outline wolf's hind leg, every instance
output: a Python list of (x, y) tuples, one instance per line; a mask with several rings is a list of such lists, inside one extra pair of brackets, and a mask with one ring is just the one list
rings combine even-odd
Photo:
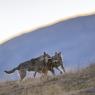
[(24, 69), (20, 69), (19, 72), (21, 80), (23, 80), (25, 78), (26, 74), (26, 70)]
[(36, 71), (33, 76), (34, 76), (34, 79), (37, 73)]

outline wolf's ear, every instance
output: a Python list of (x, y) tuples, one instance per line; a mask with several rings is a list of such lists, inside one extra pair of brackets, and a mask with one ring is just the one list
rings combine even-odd
[(61, 55), (61, 52), (57, 53), (60, 55)]
[(44, 55), (46, 55), (46, 52), (44, 52)]
[(57, 55), (57, 52), (55, 52), (55, 55)]

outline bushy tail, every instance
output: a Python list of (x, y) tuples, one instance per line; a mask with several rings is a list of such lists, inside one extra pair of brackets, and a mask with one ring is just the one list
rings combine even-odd
[(3, 71), (8, 74), (10, 74), (16, 71), (17, 69), (17, 67), (13, 69), (8, 71), (7, 70)]

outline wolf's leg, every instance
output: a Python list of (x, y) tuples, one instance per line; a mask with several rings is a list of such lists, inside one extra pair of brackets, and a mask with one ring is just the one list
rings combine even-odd
[(33, 76), (34, 76), (34, 79), (37, 73), (36, 71)]
[(21, 80), (23, 80), (26, 75), (26, 70), (24, 69), (20, 69), (19, 72)]
[(51, 71), (54, 76), (55, 76), (55, 72), (53, 68), (49, 71)]
[(44, 79), (47, 80), (48, 80), (48, 75), (47, 77), (48, 73), (48, 69), (46, 68), (44, 72)]
[(47, 76), (48, 70), (46, 67), (43, 67), (41, 71), (42, 75), (40, 78), (42, 80), (47, 80)]
[(64, 72), (65, 72), (65, 69), (62, 63), (61, 67)]
[(65, 72), (65, 69), (63, 64), (65, 63), (61, 60), (60, 66), (61, 66), (63, 72)]
[(59, 73), (62, 74), (62, 72), (57, 66), (56, 69), (61, 72)]

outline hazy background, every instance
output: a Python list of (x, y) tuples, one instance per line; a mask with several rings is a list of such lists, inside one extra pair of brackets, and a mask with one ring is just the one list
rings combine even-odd
[[(18, 79), (18, 73), (16, 72), (10, 75), (4, 74), (4, 70), (15, 68), (14, 67), (23, 62), (32, 58), (34, 58), (40, 55), (45, 51), (51, 55), (54, 55), (55, 50), (56, 51), (61, 51), (64, 59), (64, 65), (67, 71), (71, 70), (75, 70), (82, 67), (86, 66), (91, 63), (95, 61), (95, 55), (94, 51), (95, 47), (95, 36), (94, 38), (95, 32), (95, 5), (95, 1), (87, 0), (38, 0), (40, 1), (34, 0), (36, 1), (30, 0), (15, 0), (17, 1), (9, 0), (2, 0), (4, 1), (0, 1), (0, 80)], [(85, 16), (83, 17), (76, 17), (78, 16)], [(47, 26), (45, 27), (41, 27), (43, 26)], [(90, 15), (88, 16), (85, 15)], [(68, 18), (73, 18), (71, 19)], [(56, 24), (54, 23), (57, 22)], [(17, 35), (22, 35), (20, 36)]]

